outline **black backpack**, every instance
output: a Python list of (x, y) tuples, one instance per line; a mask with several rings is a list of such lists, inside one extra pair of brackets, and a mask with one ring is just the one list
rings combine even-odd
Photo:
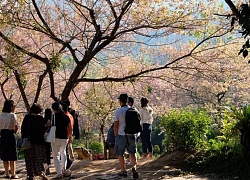
[(126, 112), (125, 117), (125, 122), (126, 124), (125, 129), (125, 133), (128, 134), (136, 134), (142, 131), (142, 128), (140, 124), (141, 119), (140, 116), (139, 112), (134, 108), (130, 107)]

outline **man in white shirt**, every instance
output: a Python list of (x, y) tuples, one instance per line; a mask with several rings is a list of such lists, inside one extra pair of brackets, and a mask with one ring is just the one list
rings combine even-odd
[(128, 96), (127, 94), (120, 94), (119, 99), (118, 97), (119, 101), (121, 107), (115, 111), (114, 118), (114, 125), (115, 145), (115, 152), (118, 157), (121, 168), (121, 172), (118, 173), (119, 176), (127, 177), (127, 173), (125, 165), (125, 160), (124, 155), (126, 148), (131, 157), (131, 162), (132, 168), (133, 178), (138, 178), (138, 173), (136, 170), (136, 157), (135, 155), (137, 150), (136, 143), (136, 136), (134, 135), (126, 135), (124, 130), (125, 130), (126, 125), (125, 120), (125, 114), (129, 107), (127, 104)]

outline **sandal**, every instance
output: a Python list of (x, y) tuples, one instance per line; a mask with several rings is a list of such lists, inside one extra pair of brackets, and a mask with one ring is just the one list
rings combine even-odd
[(9, 179), (11, 177), (9, 175), (5, 175), (4, 177), (5, 179)]
[(41, 172), (40, 177), (44, 180), (48, 180), (48, 178), (47, 178), (45, 173), (43, 172)]
[(19, 178), (16, 174), (15, 176), (11, 176), (11, 179), (19, 179)]

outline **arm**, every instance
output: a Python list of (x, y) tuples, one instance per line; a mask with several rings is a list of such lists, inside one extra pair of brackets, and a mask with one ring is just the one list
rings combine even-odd
[(73, 141), (72, 131), (72, 127), (71, 122), (69, 117), (67, 116), (69, 121), (68, 124), (67, 128), (68, 136), (68, 140), (69, 138), (68, 143), (72, 143)]
[(116, 137), (118, 134), (119, 121), (114, 121), (114, 136)]
[(14, 125), (14, 132), (15, 134), (18, 130), (18, 125)]
[(13, 118), (14, 116), (14, 125), (13, 130), (14, 128), (14, 132), (15, 134), (18, 130), (18, 127), (17, 118), (15, 114), (14, 114)]

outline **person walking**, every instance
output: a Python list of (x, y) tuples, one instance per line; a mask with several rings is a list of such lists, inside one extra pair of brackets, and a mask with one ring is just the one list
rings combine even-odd
[[(66, 170), (71, 168), (72, 164), (74, 160), (74, 156), (73, 151), (72, 143), (68, 143), (66, 146), (66, 155), (67, 157)], [(68, 109), (69, 107), (67, 103), (63, 102), (62, 104), (63, 110), (66, 116), (67, 115), (69, 117), (72, 129), (71, 128), (71, 132), (70, 130), (66, 130), (68, 131), (68, 136), (73, 136), (73, 134), (70, 134), (70, 132), (73, 133), (74, 120), (73, 116), (69, 113)], [(73, 142), (73, 137), (72, 140)], [(70, 175), (69, 173), (67, 174)], [(69, 172), (71, 171), (67, 171)]]
[[(68, 129), (70, 132), (69, 134), (72, 134), (72, 129), (69, 117), (65, 114), (60, 103), (55, 101), (52, 105), (52, 110), (54, 121), (52, 118), (52, 126), (54, 125), (56, 126), (55, 139), (55, 140), (51, 142), (53, 159), (57, 175), (52, 179), (61, 179), (63, 178), (63, 174), (67, 173), (66, 168), (66, 160), (67, 162), (66, 153), (66, 147), (67, 143), (72, 143), (72, 136), (68, 135)], [(56, 124), (53, 124), (53, 120), (54, 122)]]
[(40, 176), (43, 180), (47, 180), (48, 178), (46, 177), (44, 164), (46, 161), (46, 152), (44, 138), (45, 129), (45, 125), (44, 118), (39, 114), (43, 111), (40, 105), (36, 103), (35, 103), (31, 106), (29, 114), (25, 115), (25, 116), (22, 122), (21, 129), (21, 134), (22, 138), (30, 138), (31, 146), (31, 148), (27, 149), (24, 150), (24, 154), (26, 166), (27, 174), (27, 179), (34, 179), (35, 176)]
[[(4, 178), (18, 179), (19, 178), (16, 174), (16, 163), (17, 159), (16, 142), (16, 133), (18, 130), (18, 125), (16, 116), (14, 113), (15, 106), (13, 100), (6, 100), (3, 107), (2, 112), (0, 115), (0, 121), (1, 141), (1, 160), (3, 161), (3, 165), (5, 170), (5, 174)], [(9, 166), (11, 169), (11, 177), (9, 174)]]
[(80, 132), (79, 127), (78, 116), (79, 116), (78, 112), (71, 107), (71, 102), (68, 100), (64, 100), (64, 103), (68, 105), (68, 112), (73, 116), (74, 120), (73, 127), (72, 126), (73, 130), (73, 133), (74, 139), (80, 139), (80, 135), (79, 130)]
[(152, 125), (153, 119), (153, 109), (148, 105), (149, 101), (146, 97), (142, 97), (141, 100), (141, 107), (139, 110), (139, 111), (141, 118), (142, 130), (141, 137), (142, 147), (143, 153), (142, 158), (152, 158), (153, 156), (153, 154), (151, 140)]
[(125, 132), (126, 123), (125, 122), (125, 117), (126, 111), (130, 108), (127, 104), (128, 96), (127, 94), (120, 94), (119, 98), (119, 103), (121, 107), (115, 111), (114, 118), (114, 125), (115, 145), (115, 152), (118, 157), (121, 169), (121, 170), (118, 174), (118, 175), (123, 177), (127, 177), (127, 173), (125, 165), (125, 161), (124, 154), (126, 149), (131, 156), (131, 162), (132, 168), (133, 178), (138, 178), (138, 173), (136, 170), (136, 157), (135, 155), (137, 150), (136, 143), (136, 139), (135, 135), (126, 135)]
[[(51, 166), (51, 143), (49, 142), (45, 142), (46, 158), (46, 168), (45, 168), (46, 170), (45, 171), (46, 175), (50, 175), (50, 169), (49, 169)], [(52, 113), (51, 108), (46, 108), (44, 114), (44, 118), (46, 130), (45, 133), (49, 133), (51, 126), (51, 119)]]

